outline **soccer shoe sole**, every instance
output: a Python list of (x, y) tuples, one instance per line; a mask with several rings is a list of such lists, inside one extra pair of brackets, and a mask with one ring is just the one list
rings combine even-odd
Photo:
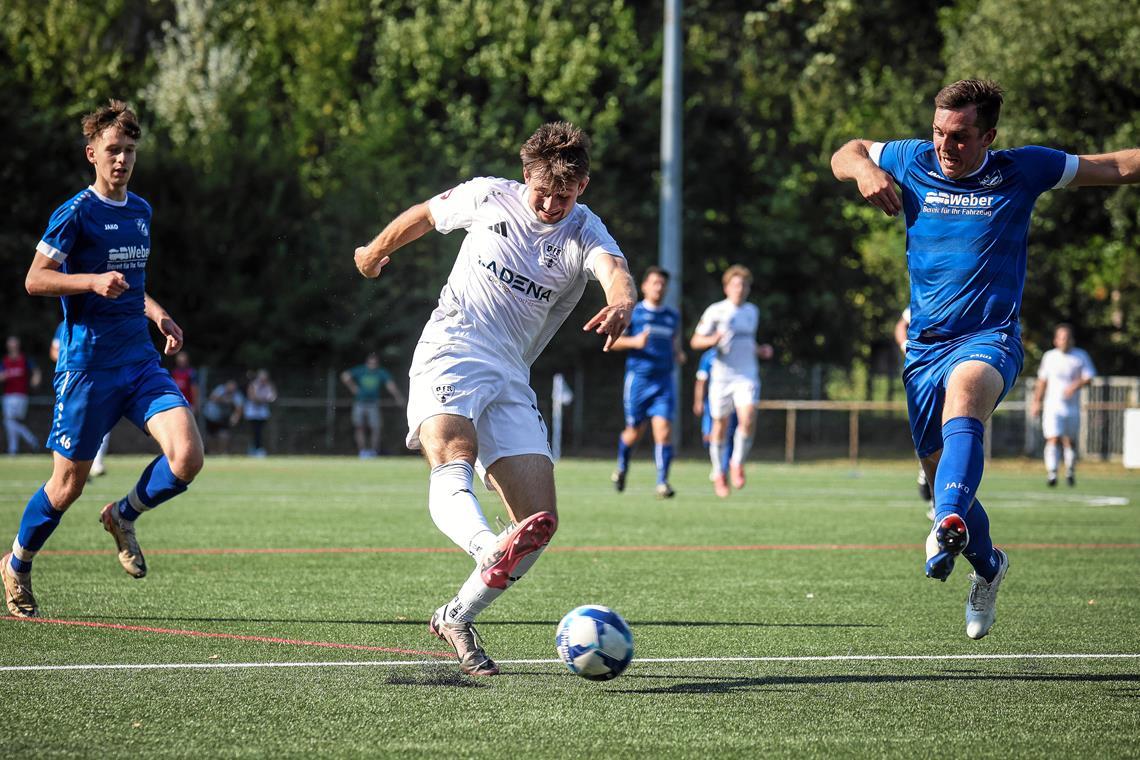
[(117, 502), (111, 502), (104, 507), (100, 514), (100, 521), (105, 529), (115, 540), (118, 551), (118, 560), (125, 571), (132, 577), (138, 579), (145, 577), (147, 570), (145, 559), (140, 548), (137, 553), (131, 552), (130, 540), (123, 532), (112, 514), (112, 510), (116, 508)]
[[(26, 593), (21, 593), (25, 590), (21, 588), (15, 572), (11, 568), (11, 552), (0, 558), (0, 577), (3, 583), (6, 607), (12, 616), (22, 618), (32, 618), (39, 617), (39, 609), (30, 588), (26, 588)], [(17, 596), (23, 596), (23, 599), (18, 599)]]
[(448, 644), (455, 650), (459, 666), (464, 673), (474, 676), (489, 676), (498, 675), (500, 671), (496, 663), (480, 648), (475, 651), (469, 652), (465, 657), (460, 655), (458, 646), (447, 636), (445, 625), (439, 621), (439, 615), (438, 611), (432, 616), (428, 626), (429, 633)]
[(967, 547), (969, 540), (968, 531), (962, 517), (956, 514), (950, 514), (943, 518), (933, 529), (927, 540), (928, 557), (925, 568), (927, 577), (945, 582), (952, 572), (956, 557)]
[(549, 511), (542, 511), (523, 519), (516, 527), (501, 540), (494, 553), (483, 564), (480, 570), (481, 579), (489, 588), (506, 589), (514, 570), (522, 559), (548, 544), (557, 527), (557, 517)]
[(990, 585), (997, 584), (999, 588), (993, 592), (995, 596), (993, 615), (988, 619), (971, 619), (969, 599), (966, 605), (966, 635), (973, 640), (979, 640), (985, 637), (989, 633), (996, 621), (996, 595), (1004, 578), (1008, 572), (1009, 564), (1008, 555), (1000, 549), (994, 549), (1002, 555), (998, 573)]

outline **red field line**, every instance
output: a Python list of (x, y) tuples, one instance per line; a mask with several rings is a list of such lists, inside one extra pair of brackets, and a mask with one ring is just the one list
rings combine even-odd
[(6, 616), (0, 619), (26, 623), (48, 624), (118, 630), (123, 631), (161, 634), (279, 644), (389, 653), (447, 658), (454, 657), (453, 653), (378, 646), (374, 646), (256, 636), (132, 625), (44, 618), (19, 618)]
[[(583, 546), (556, 546), (547, 548), (547, 552), (744, 552), (767, 551), (838, 551), (915, 550), (922, 549), (924, 544), (771, 544), (695, 546), (687, 545)], [(329, 554), (448, 554), (461, 553), (457, 548), (431, 547), (329, 547), (325, 548), (196, 548), (147, 550), (147, 555), (177, 555), (200, 556), (220, 555)], [(998, 545), (1004, 548), (1015, 550), (1129, 550), (1140, 549), (1140, 543), (1011, 543)], [(40, 555), (73, 556), (102, 556), (115, 553), (110, 550), (44, 550)]]

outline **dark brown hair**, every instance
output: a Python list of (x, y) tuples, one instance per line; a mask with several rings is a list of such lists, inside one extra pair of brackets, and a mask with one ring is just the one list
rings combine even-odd
[(519, 152), (525, 174), (538, 186), (552, 192), (559, 192), (586, 179), (589, 173), (589, 139), (579, 128), (568, 122), (553, 122), (542, 125), (525, 143)]
[(128, 136), (136, 140), (141, 137), (141, 130), (136, 115), (125, 102), (113, 98), (108, 105), (102, 106), (85, 116), (82, 121), (83, 133), (89, 143), (94, 142), (103, 132), (112, 127), (117, 126)]
[(957, 110), (972, 105), (976, 105), (976, 114), (975, 123), (980, 133), (984, 133), (997, 126), (1003, 99), (1003, 90), (996, 82), (989, 80), (966, 79), (955, 82), (941, 89), (936, 96), (934, 102), (936, 108)]
[(653, 275), (661, 275), (667, 282), (670, 278), (670, 273), (661, 267), (656, 265), (650, 265), (645, 271), (642, 278), (642, 282), (643, 282)]

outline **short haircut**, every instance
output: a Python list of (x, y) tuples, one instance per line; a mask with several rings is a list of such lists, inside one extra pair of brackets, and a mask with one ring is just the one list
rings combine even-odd
[(966, 79), (955, 82), (942, 88), (934, 98), (935, 108), (957, 110), (973, 104), (976, 108), (975, 124), (982, 134), (997, 126), (1003, 101), (1003, 90), (996, 82), (989, 80)]
[(104, 132), (109, 128), (117, 126), (128, 136), (137, 141), (141, 136), (141, 130), (136, 115), (126, 103), (112, 98), (108, 105), (102, 106), (85, 116), (82, 121), (83, 133), (89, 143), (93, 142)]
[(726, 270), (722, 276), (722, 285), (727, 286), (731, 279), (737, 276), (742, 277), (750, 285), (753, 281), (753, 276), (750, 270), (746, 267), (742, 265), (732, 265)]
[(652, 275), (661, 275), (667, 282), (670, 278), (670, 273), (661, 267), (656, 265), (650, 265), (645, 271), (642, 278), (642, 283)]
[(552, 193), (561, 192), (584, 181), (589, 176), (589, 139), (579, 128), (568, 122), (561, 121), (544, 124), (525, 142), (520, 151), (520, 156), (525, 173), (535, 185)]
[(1065, 322), (1061, 322), (1056, 324), (1054, 328), (1054, 334), (1058, 331), (1063, 329), (1068, 331), (1071, 336), (1075, 338), (1076, 333), (1074, 328), (1072, 324)]

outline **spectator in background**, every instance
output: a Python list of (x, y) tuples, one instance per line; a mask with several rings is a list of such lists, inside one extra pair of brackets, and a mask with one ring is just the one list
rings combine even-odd
[(267, 456), (263, 441), (264, 428), (270, 416), (270, 405), (277, 400), (277, 391), (266, 369), (259, 369), (252, 376), (248, 384), (245, 397), (243, 414), (250, 424), (252, 438), (249, 452), (250, 456), (263, 457)]
[(9, 336), (6, 343), (6, 352), (0, 372), (0, 380), (3, 384), (3, 416), (7, 439), (7, 454), (17, 455), (21, 439), (34, 450), (40, 445), (36, 437), (24, 423), (27, 414), (29, 389), (39, 386), (41, 378), (40, 370), (30, 358), (22, 353), (19, 337)]
[(245, 400), (236, 381), (229, 380), (214, 388), (207, 399), (203, 413), (206, 423), (207, 443), (211, 453), (227, 454), (231, 431), (240, 422)]
[(1097, 374), (1089, 354), (1075, 345), (1074, 331), (1071, 325), (1062, 323), (1055, 328), (1053, 343), (1055, 348), (1044, 353), (1037, 375), (1037, 382), (1031, 405), (1032, 417), (1042, 416), (1042, 431), (1046, 440), (1044, 454), (1048, 487), (1056, 487), (1058, 468), (1058, 445), (1062, 445), (1067, 484), (1074, 487), (1076, 452), (1074, 442), (1078, 439), (1080, 426), (1080, 392)]
[(344, 371), (340, 374), (340, 379), (353, 395), (352, 422), (354, 429), (355, 441), (361, 458), (371, 458), (377, 456), (380, 450), (381, 422), (380, 396), (381, 388), (386, 388), (401, 407), (406, 407), (406, 400), (389, 373), (379, 365), (379, 357), (374, 351), (367, 355), (365, 363)]
[(175, 367), (171, 371), (171, 375), (180, 391), (189, 403), (192, 410), (195, 414), (199, 411), (198, 394), (198, 379), (196, 370), (191, 367), (188, 352), (182, 351), (175, 355)]

